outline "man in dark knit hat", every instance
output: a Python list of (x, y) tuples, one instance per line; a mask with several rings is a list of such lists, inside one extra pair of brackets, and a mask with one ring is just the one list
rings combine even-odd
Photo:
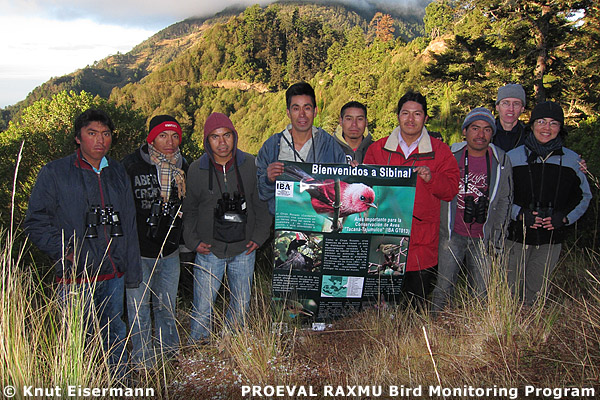
[(508, 224), (512, 199), (512, 170), (510, 160), (504, 151), (490, 143), (496, 128), (494, 117), (488, 109), (479, 106), (467, 114), (462, 126), (462, 130), (465, 141), (453, 144), (451, 149), (458, 163), (460, 173), (459, 192), (450, 202), (441, 201), (441, 213), (438, 274), (436, 287), (433, 293), (433, 312), (439, 312), (451, 301), (463, 262), (467, 270), (470, 291), (481, 298), (485, 296), (490, 275), (491, 261), (486, 252), (491, 248), (498, 250), (502, 249)]
[(238, 134), (229, 118), (221, 113), (212, 113), (207, 119), (204, 126), (204, 144), (205, 154), (191, 164), (187, 178), (188, 193), (183, 203), (184, 227), (183, 237), (188, 248), (196, 252), (194, 268), (194, 292), (190, 338), (191, 343), (206, 343), (212, 338), (212, 308), (226, 271), (229, 293), (229, 304), (224, 326), (227, 331), (236, 331), (243, 327), (246, 313), (249, 305), (256, 251), (269, 237), (272, 220), (266, 203), (258, 197), (255, 157), (238, 149)]
[[(141, 285), (134, 289), (127, 289), (127, 304), (132, 346), (131, 360), (134, 365), (150, 367), (160, 359), (172, 358), (179, 348), (179, 337), (176, 325), (176, 301), (180, 272), (179, 246), (181, 235), (181, 204), (186, 192), (185, 177), (188, 165), (179, 149), (182, 139), (182, 129), (176, 119), (168, 115), (158, 115), (151, 119), (146, 143), (122, 160), (130, 178), (136, 209), (137, 228), (142, 262), (143, 281)], [(154, 335), (152, 335), (151, 309), (154, 316)]]

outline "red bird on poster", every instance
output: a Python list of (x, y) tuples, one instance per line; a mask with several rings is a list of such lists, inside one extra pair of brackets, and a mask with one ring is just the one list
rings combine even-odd
[[(299, 168), (289, 165), (285, 167), (285, 173), (299, 180), (300, 184), (299, 189), (301, 193), (305, 191), (310, 194), (312, 206), (317, 213), (326, 215), (331, 218), (334, 218), (335, 194), (335, 187), (336, 181), (332, 179), (318, 180)], [(350, 183), (339, 181), (340, 193), (339, 218), (344, 218), (352, 214), (364, 212), (371, 208), (378, 208), (375, 204), (375, 191), (370, 187), (362, 183)]]

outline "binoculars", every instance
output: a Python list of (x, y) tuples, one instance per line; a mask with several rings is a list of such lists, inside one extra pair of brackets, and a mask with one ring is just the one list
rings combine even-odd
[(153, 238), (157, 237), (159, 230), (159, 225), (161, 225), (161, 220), (165, 217), (169, 217), (169, 224), (172, 225), (171, 231), (168, 236), (167, 241), (172, 244), (177, 244), (179, 239), (179, 229), (181, 226), (181, 218), (178, 218), (179, 214), (179, 205), (173, 202), (165, 202), (161, 200), (157, 200), (151, 205), (150, 214), (146, 220), (148, 227), (148, 236)]
[(464, 213), (464, 223), (470, 223), (475, 222), (481, 224), (485, 223), (487, 216), (487, 212), (489, 204), (489, 199), (485, 196), (480, 197), (478, 202), (476, 204), (473, 196), (466, 196), (464, 200), (465, 204)]
[(157, 200), (151, 205), (150, 214), (146, 221), (149, 227), (157, 227), (159, 224), (162, 217), (168, 216), (173, 220), (177, 217), (178, 211), (178, 206), (171, 202), (165, 202), (161, 200)]
[(553, 208), (551, 203), (549, 203), (547, 207), (541, 207), (541, 206), (540, 202), (537, 202), (534, 207), (530, 207), (530, 209), (536, 212), (537, 212), (537, 217), (539, 217), (543, 219), (548, 217), (552, 217), (553, 213)]
[(85, 220), (86, 222), (86, 229), (85, 238), (89, 239), (98, 237), (97, 227), (100, 225), (108, 225), (110, 228), (109, 235), (112, 237), (119, 237), (123, 236), (123, 232), (120, 219), (119, 212), (113, 210), (113, 205), (107, 204), (103, 209), (98, 205), (92, 205), (87, 212)]
[(228, 192), (222, 193), (222, 198), (217, 201), (217, 206), (215, 209), (215, 217), (222, 218), (227, 216), (238, 215), (246, 214), (246, 203), (245, 198), (237, 191), (233, 193), (233, 199)]

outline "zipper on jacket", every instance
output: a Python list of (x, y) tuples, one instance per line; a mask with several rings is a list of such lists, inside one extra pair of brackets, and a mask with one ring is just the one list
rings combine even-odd
[[(107, 242), (107, 256), (110, 262), (113, 269), (113, 273), (115, 278), (117, 277), (118, 273), (114, 262), (111, 255), (110, 238), (107, 232), (107, 228), (106, 224), (103, 225), (104, 231), (104, 235)], [(101, 170), (99, 173), (96, 173), (98, 181), (100, 195), (101, 205), (104, 210), (106, 205), (105, 202), (103, 189), (101, 176), (102, 172)]]

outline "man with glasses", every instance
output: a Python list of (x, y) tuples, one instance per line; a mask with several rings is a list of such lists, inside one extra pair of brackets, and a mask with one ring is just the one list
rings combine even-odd
[(526, 101), (526, 96), (523, 87), (519, 84), (508, 84), (499, 88), (496, 103), (496, 110), (498, 114), (496, 121), (496, 132), (491, 142), (496, 146), (507, 152), (523, 144), (527, 135), (525, 125), (518, 119), (525, 109)]

